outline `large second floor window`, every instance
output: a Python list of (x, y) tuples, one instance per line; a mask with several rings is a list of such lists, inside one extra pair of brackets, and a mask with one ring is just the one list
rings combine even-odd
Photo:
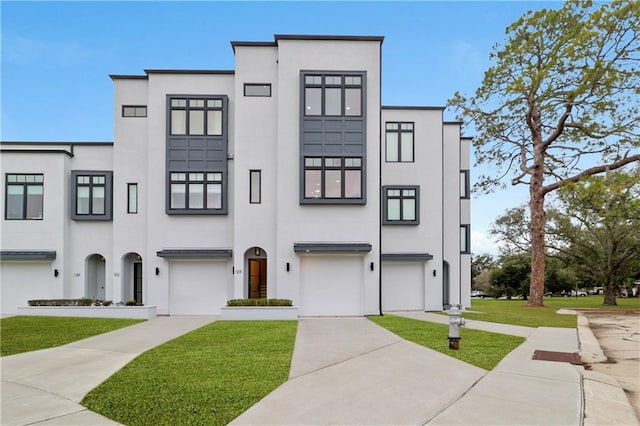
[(111, 206), (112, 200), (112, 171), (72, 171), (72, 218), (75, 220), (111, 220), (112, 216)]
[(304, 76), (304, 116), (362, 116), (362, 91), (363, 79), (361, 75), (336, 74), (308, 74)]
[(170, 209), (175, 210), (197, 211), (218, 210), (222, 209), (222, 172), (170, 172)]
[(414, 186), (383, 187), (383, 201), (384, 211), (383, 224), (390, 225), (419, 225), (419, 187)]
[(304, 159), (304, 199), (362, 199), (362, 158), (356, 157), (308, 157)]
[(387, 122), (385, 127), (386, 129), (386, 162), (414, 162), (414, 124), (409, 122)]
[(170, 135), (198, 135), (217, 136), (223, 134), (223, 100), (214, 98), (171, 98), (170, 103)]
[(8, 220), (43, 220), (43, 174), (6, 174), (6, 203), (5, 218)]

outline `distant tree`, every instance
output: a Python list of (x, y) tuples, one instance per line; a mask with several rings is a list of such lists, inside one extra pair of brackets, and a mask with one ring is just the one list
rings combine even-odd
[(553, 293), (568, 292), (576, 288), (577, 280), (576, 275), (572, 269), (567, 267), (562, 261), (556, 258), (546, 258), (545, 279), (545, 291)]
[(554, 235), (554, 250), (572, 260), (579, 274), (586, 280), (594, 281), (604, 288), (604, 305), (616, 305), (616, 295), (624, 281), (640, 274), (640, 168), (627, 174), (623, 170), (609, 173), (605, 176), (592, 176), (579, 183), (567, 185), (558, 191), (558, 209), (562, 214), (556, 213), (549, 222), (549, 232)]
[(531, 249), (530, 230), (530, 222), (528, 212), (525, 205), (507, 209), (505, 213), (496, 218), (495, 222), (490, 227), (489, 232), (498, 237), (498, 240), (502, 243), (500, 247), (500, 252), (504, 255), (511, 253), (525, 252), (529, 253)]
[(490, 281), (492, 269), (485, 269), (479, 274), (473, 278), (472, 285), (474, 289), (482, 291), (486, 293), (489, 293), (491, 289), (491, 281)]
[(482, 253), (484, 254), (478, 255), (471, 254), (471, 273), (472, 279), (480, 275), (483, 271), (488, 270), (496, 266), (496, 261), (493, 256), (487, 253)]
[(504, 185), (501, 180), (510, 175), (512, 185), (524, 184), (529, 186), (530, 234), (532, 267), (529, 306), (542, 306), (545, 271), (545, 196), (567, 183), (640, 161), (640, 69), (640, 2), (616, 0), (601, 3), (595, 8), (592, 1), (566, 1), (560, 8), (527, 13), (506, 29), (507, 38), (503, 45), (495, 47), (490, 56), (495, 63), (485, 72), (483, 82), (472, 97), (466, 97), (457, 92), (450, 102), (462, 118), (475, 127), (474, 143), (477, 164), (489, 164), (496, 174), (480, 177), (475, 189), (488, 191)]
[(518, 254), (516, 255), (505, 256), (501, 258), (500, 267), (493, 269), (490, 276), (490, 283), (493, 288), (493, 292), (505, 295), (509, 298), (518, 294), (526, 295), (529, 284), (531, 266), (530, 258), (525, 254)]

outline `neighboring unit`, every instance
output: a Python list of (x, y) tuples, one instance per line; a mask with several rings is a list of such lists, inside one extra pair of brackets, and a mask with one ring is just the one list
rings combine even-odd
[(3, 313), (11, 313), (31, 299), (85, 297), (156, 305), (159, 314), (180, 315), (218, 314), (229, 298), (291, 298), (302, 316), (362, 316), (397, 310), (440, 310), (454, 304), (470, 305), (469, 139), (461, 136), (461, 122), (443, 122), (443, 107), (395, 107), (381, 105), (381, 48), (384, 37), (276, 35), (274, 42), (232, 42), (236, 62), (235, 71), (185, 70), (145, 70), (145, 75), (111, 75), (115, 88), (115, 131), (113, 143), (2, 142), (2, 234), (0, 259)]

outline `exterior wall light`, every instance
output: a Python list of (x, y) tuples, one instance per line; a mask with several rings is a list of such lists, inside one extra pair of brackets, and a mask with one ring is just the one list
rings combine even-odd
[(432, 271), (434, 278), (437, 274), (437, 273), (435, 269), (434, 268), (433, 273)]
[(290, 264), (288, 261), (286, 264), (286, 271), (289, 272), (290, 270)]
[(260, 256), (261, 254), (261, 249), (257, 247), (256, 247), (254, 251), (255, 256)]
[(374, 271), (374, 262), (371, 262), (370, 265), (370, 270), (373, 271)]
[(157, 277), (160, 273), (160, 271), (159, 267), (156, 267), (155, 270), (155, 274)]
[(59, 271), (58, 269), (54, 269), (54, 277), (58, 277), (59, 275)]

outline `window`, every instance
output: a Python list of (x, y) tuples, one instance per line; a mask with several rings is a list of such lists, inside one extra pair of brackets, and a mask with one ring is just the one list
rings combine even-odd
[(469, 199), (470, 197), (470, 171), (468, 170), (461, 170), (460, 173), (460, 198), (463, 199)]
[(72, 219), (77, 220), (111, 220), (112, 216), (111, 206), (112, 198), (112, 172), (92, 171), (72, 171), (72, 198), (73, 202), (72, 211)]
[(250, 170), (250, 192), (249, 196), (250, 200), (249, 200), (251, 204), (261, 204), (261, 170)]
[(465, 224), (460, 226), (460, 254), (471, 254), (470, 247), (470, 224)]
[(386, 162), (414, 162), (414, 123), (396, 122), (386, 122)]
[(392, 225), (419, 225), (419, 186), (413, 186), (391, 187), (385, 186), (383, 189), (383, 195), (384, 211), (383, 224)]
[(264, 84), (244, 83), (244, 96), (249, 97), (271, 97), (271, 84)]
[(138, 214), (138, 190), (137, 183), (128, 183), (127, 186), (128, 201), (127, 202), (127, 213), (132, 214)]
[(353, 158), (337, 157), (308, 157), (304, 159), (304, 199), (362, 199), (362, 159), (358, 157)]
[(304, 77), (305, 116), (362, 116), (362, 87), (363, 75), (331, 74), (306, 74)]
[(8, 220), (43, 220), (43, 174), (6, 174), (6, 187), (5, 218)]
[(223, 100), (220, 98), (171, 98), (170, 103), (170, 135), (200, 135), (215, 136), (222, 135), (223, 131), (222, 121), (223, 119)]
[(136, 106), (132, 105), (122, 105), (122, 117), (147, 117), (147, 106), (145, 105)]
[(198, 211), (217, 210), (222, 209), (222, 172), (170, 172), (170, 209)]

